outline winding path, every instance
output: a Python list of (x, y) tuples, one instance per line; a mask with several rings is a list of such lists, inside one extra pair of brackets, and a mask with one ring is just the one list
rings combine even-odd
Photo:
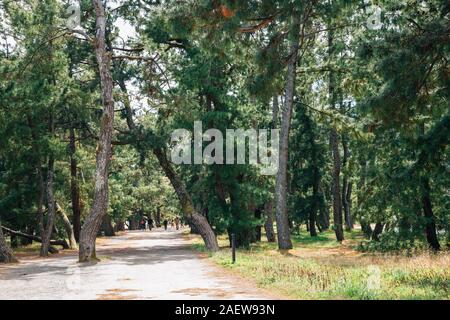
[(100, 299), (110, 300), (139, 299), (258, 299), (273, 298), (252, 285), (213, 266), (205, 259), (191, 249), (189, 244), (183, 237), (181, 232), (156, 230), (151, 232), (147, 231), (128, 232), (121, 236), (105, 239), (100, 239), (97, 245), (97, 252), (101, 260), (98, 264), (86, 265), (77, 263), (76, 251), (45, 259), (37, 258), (23, 260), (20, 264), (0, 267), (0, 299), (27, 299), (38, 300), (45, 299), (56, 300), (79, 299), (83, 300)]

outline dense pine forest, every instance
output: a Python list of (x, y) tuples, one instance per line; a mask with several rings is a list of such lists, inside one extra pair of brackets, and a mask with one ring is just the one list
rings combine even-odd
[[(371, 1), (319, 0), (154, 0), (111, 1), (1, 0), (0, 13), (0, 262), (17, 262), (17, 252), (31, 246), (43, 257), (53, 256), (62, 250), (78, 250), (79, 262), (97, 261), (96, 239), (138, 229), (143, 218), (160, 227), (164, 220), (179, 218), (202, 238), (203, 249), (213, 253), (229, 246), (232, 233), (243, 255), (262, 243), (275, 250), (302, 249), (302, 242), (333, 241), (338, 247), (350, 242), (356, 251), (373, 254), (445, 254), (450, 245), (450, 8), (449, 0), (387, 0)], [(194, 162), (190, 165), (173, 163), (174, 130), (185, 129), (193, 133), (196, 122), (201, 122), (203, 132), (213, 128), (225, 134), (228, 129), (271, 130), (271, 136), (280, 138), (277, 155), (277, 171), (272, 175), (263, 174), (258, 163)], [(213, 139), (202, 138), (200, 147), (206, 149)], [(212, 154), (225, 154), (225, 147), (215, 147)], [(254, 141), (244, 143), (249, 158)]]

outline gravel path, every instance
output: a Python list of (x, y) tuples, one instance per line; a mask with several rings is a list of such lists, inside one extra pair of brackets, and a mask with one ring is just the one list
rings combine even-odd
[(100, 299), (108, 300), (141, 299), (263, 299), (272, 298), (241, 279), (227, 274), (213, 266), (198, 254), (192, 250), (179, 231), (151, 231), (130, 232), (114, 238), (101, 239), (97, 245), (98, 256), (102, 259), (98, 264), (86, 265), (77, 263), (76, 253), (43, 259), (37, 258), (25, 260), (16, 265), (0, 266), (0, 300), (11, 299), (56, 300), (79, 299), (83, 300)]

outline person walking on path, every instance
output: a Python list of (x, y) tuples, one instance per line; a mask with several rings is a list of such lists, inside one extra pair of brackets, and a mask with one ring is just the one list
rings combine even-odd
[(168, 220), (166, 219), (163, 221), (164, 229), (167, 230), (168, 226)]
[(180, 221), (179, 217), (176, 217), (175, 220), (176, 230), (180, 230)]

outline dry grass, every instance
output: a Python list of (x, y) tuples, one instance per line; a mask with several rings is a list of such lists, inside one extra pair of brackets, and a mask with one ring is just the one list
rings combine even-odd
[[(450, 277), (450, 252), (435, 254), (425, 251), (409, 257), (401, 254), (374, 254), (362, 253), (354, 249), (361, 235), (355, 233), (346, 235), (349, 240), (340, 245), (335, 241), (332, 233), (325, 233), (313, 240), (307, 235), (294, 237), (294, 249), (287, 252), (278, 251), (275, 244), (264, 242), (252, 246), (250, 250), (239, 250), (236, 264), (231, 264), (231, 255), (226, 237), (220, 237), (219, 241), (221, 248), (220, 252), (211, 257), (212, 261), (255, 282), (259, 287), (296, 299), (449, 299)], [(196, 238), (191, 240), (197, 249), (204, 250), (200, 239)]]

